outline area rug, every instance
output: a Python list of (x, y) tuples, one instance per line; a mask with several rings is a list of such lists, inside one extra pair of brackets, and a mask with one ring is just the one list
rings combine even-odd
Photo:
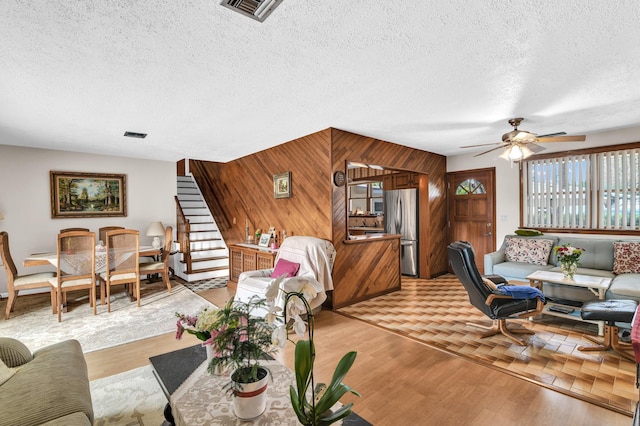
[(175, 312), (194, 313), (206, 306), (213, 306), (210, 302), (192, 292), (185, 287), (175, 283), (170, 294), (160, 281), (154, 285), (143, 287), (141, 299), (141, 307), (138, 308), (136, 302), (132, 302), (124, 291), (112, 294), (111, 313), (107, 312), (107, 305), (98, 305), (98, 314), (94, 316), (86, 296), (73, 300), (69, 299), (69, 311), (62, 314), (62, 322), (57, 322), (57, 316), (52, 314), (49, 297), (38, 296), (42, 303), (21, 303), (20, 308), (16, 308), (9, 320), (0, 320), (0, 336), (12, 337), (22, 341), (31, 351), (65, 339), (75, 339), (79, 340), (85, 353), (131, 342), (175, 331), (176, 318)]
[(95, 418), (94, 426), (113, 425), (131, 426), (135, 425), (158, 426), (162, 425), (164, 420), (163, 411), (167, 401), (158, 383), (153, 374), (151, 366), (145, 366), (116, 375), (96, 380), (90, 382), (90, 386)]
[(527, 346), (519, 346), (500, 334), (482, 339), (478, 336), (482, 330), (465, 324), (470, 321), (490, 324), (490, 320), (469, 303), (467, 294), (462, 285), (453, 274), (430, 280), (402, 278), (402, 290), (339, 309), (340, 313), (424, 343), (432, 347), (467, 358), (472, 361), (591, 403), (631, 416), (638, 398), (638, 392), (635, 388), (635, 363), (622, 358), (611, 351), (591, 352), (582, 352), (577, 349), (580, 345), (593, 345), (583, 335), (597, 333), (597, 325), (543, 315), (534, 321), (524, 320), (509, 320), (510, 327), (525, 327), (534, 330), (536, 335), (524, 337), (528, 342)]
[(225, 277), (220, 277), (209, 279), (200, 280), (191, 282), (182, 282), (183, 285), (192, 291), (198, 293), (196, 292), (207, 290), (224, 287), (226, 286), (229, 279), (226, 275)]

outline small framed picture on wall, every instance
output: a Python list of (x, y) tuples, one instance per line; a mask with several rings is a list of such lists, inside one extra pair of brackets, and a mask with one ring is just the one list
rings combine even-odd
[(274, 191), (274, 198), (287, 198), (291, 197), (291, 172), (284, 172), (273, 175)]

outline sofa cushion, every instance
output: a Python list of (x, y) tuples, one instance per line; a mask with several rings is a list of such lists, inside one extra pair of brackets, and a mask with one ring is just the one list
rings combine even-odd
[[(614, 248), (613, 243), (617, 240), (611, 239), (561, 237), (558, 242), (558, 247), (567, 244), (574, 247), (579, 248), (584, 250), (579, 260), (579, 267), (601, 270), (612, 271), (613, 267)], [(559, 267), (558, 257), (554, 250), (552, 258), (552, 263)]]
[(547, 265), (553, 244), (553, 241), (546, 239), (539, 239), (507, 238), (506, 241), (505, 256), (507, 261), (527, 263), (538, 265)]
[(67, 340), (40, 349), (34, 352), (33, 360), (21, 366), (13, 377), (0, 387), (0, 401), (2, 401), (2, 412), (0, 416), (0, 425), (39, 425), (76, 412), (82, 412), (89, 420), (90, 425), (93, 421), (93, 410), (86, 362), (79, 342), (75, 340)]
[(615, 274), (636, 273), (640, 273), (640, 242), (613, 242), (614, 250), (614, 262), (613, 271)]
[(16, 372), (16, 370), (12, 368), (9, 368), (5, 363), (0, 360), (0, 385), (1, 385), (12, 377)]
[(17, 367), (31, 361), (33, 358), (31, 351), (21, 342), (15, 339), (6, 337), (0, 337), (0, 358), (9, 368)]
[(539, 265), (521, 262), (505, 262), (494, 265), (493, 273), (504, 277), (509, 280), (517, 279), (518, 280), (526, 281), (525, 277), (539, 270), (547, 270), (552, 268), (552, 265)]
[(616, 297), (640, 300), (640, 274), (631, 273), (627, 274), (622, 274), (615, 277), (610, 286), (606, 294), (608, 298), (616, 298)]
[(81, 412), (76, 412), (50, 421), (42, 424), (41, 426), (91, 426), (91, 423), (85, 414)]

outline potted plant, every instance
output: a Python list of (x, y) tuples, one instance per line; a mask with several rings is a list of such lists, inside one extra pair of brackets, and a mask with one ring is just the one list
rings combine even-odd
[(269, 375), (267, 368), (259, 364), (265, 355), (273, 354), (277, 349), (272, 344), (271, 340), (273, 328), (264, 317), (252, 316), (252, 310), (266, 307), (266, 300), (255, 295), (247, 302), (230, 300), (221, 309), (207, 310), (195, 318), (178, 314), (178, 335), (181, 336), (183, 330), (203, 340), (203, 345), (210, 346), (212, 353), (208, 367), (209, 373), (218, 373), (226, 368), (231, 371), (231, 379), (226, 387), (233, 395), (233, 405), (236, 416), (241, 419), (252, 419), (263, 413), (266, 407), (266, 391)]
[[(314, 363), (316, 354), (313, 337), (314, 329), (314, 316), (309, 303), (322, 289), (317, 287), (319, 283), (304, 278), (288, 279), (281, 289), (282, 276), (272, 282), (266, 294), (269, 311), (266, 319), (272, 324), (280, 317), (284, 318), (273, 333), (273, 344), (283, 348), (288, 338), (288, 330), (292, 330), (300, 337), (304, 337), (308, 322), (308, 339), (299, 340), (295, 345), (294, 364), (296, 384), (290, 386), (290, 397), (293, 408), (301, 424), (306, 425), (329, 425), (348, 416), (352, 411), (353, 403), (345, 404), (333, 412), (332, 408), (347, 391), (360, 397), (358, 392), (341, 382), (355, 361), (356, 351), (347, 352), (339, 362), (328, 386), (323, 383), (315, 384), (314, 371)], [(281, 291), (284, 295), (284, 309), (276, 304)]]

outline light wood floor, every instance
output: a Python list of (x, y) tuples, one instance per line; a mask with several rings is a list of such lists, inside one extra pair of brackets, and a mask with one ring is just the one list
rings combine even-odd
[[(361, 398), (350, 396), (341, 402), (355, 401), (354, 411), (375, 425), (630, 425), (631, 418), (541, 387), (531, 383), (432, 348), (420, 343), (323, 309), (316, 317), (315, 341), (318, 353), (315, 368), (316, 381), (329, 381), (339, 359), (349, 350), (356, 350), (358, 355), (354, 365), (344, 381), (362, 394)], [(199, 343), (193, 336), (186, 336), (177, 342), (173, 333), (87, 354), (86, 354), (91, 380), (149, 364), (148, 357)], [(198, 293), (220, 307), (232, 294), (232, 290), (222, 288)], [(293, 344), (289, 343), (277, 357), (291, 368), (293, 363)]]

